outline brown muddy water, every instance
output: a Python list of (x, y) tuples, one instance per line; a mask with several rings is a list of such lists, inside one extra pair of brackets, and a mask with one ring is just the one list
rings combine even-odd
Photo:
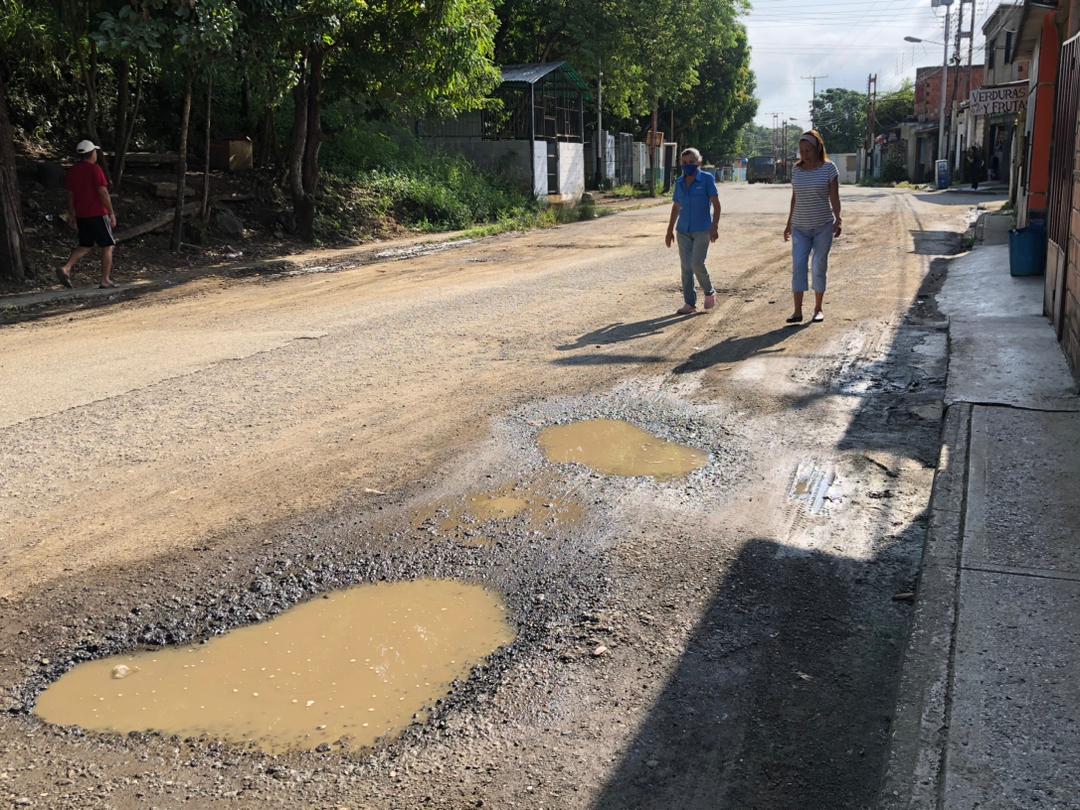
[(481, 522), (511, 519), (519, 515), (530, 507), (530, 499), (509, 494), (491, 496), (483, 495), (474, 496), (469, 499), (468, 512)]
[(358, 747), (407, 727), (416, 713), (446, 694), (452, 681), (467, 676), (473, 666), (514, 638), (501, 598), (484, 588), (452, 581), (428, 580), (360, 586), (306, 602), (263, 624), (242, 628), (201, 645), (124, 655), (82, 664), (63, 676), (39, 698), (35, 711), (45, 721), (103, 731), (156, 731), (188, 737), (202, 734), (236, 743), (252, 742), (268, 752), (313, 748), (345, 738)]
[(684, 476), (708, 463), (708, 455), (700, 450), (664, 440), (624, 421), (605, 419), (595, 419), (546, 429), (540, 434), (539, 443), (548, 459), (555, 462), (581, 464), (603, 474), (628, 477), (650, 476), (663, 481)]

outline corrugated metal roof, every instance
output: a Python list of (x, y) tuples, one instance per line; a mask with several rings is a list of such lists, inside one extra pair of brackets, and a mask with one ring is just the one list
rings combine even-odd
[(556, 72), (561, 74), (559, 78), (579, 89), (585, 90), (589, 87), (566, 61), (558, 61), (557, 62), (526, 64), (506, 65), (501, 67), (502, 75), (502, 83), (507, 84), (521, 84), (534, 85), (549, 75)]

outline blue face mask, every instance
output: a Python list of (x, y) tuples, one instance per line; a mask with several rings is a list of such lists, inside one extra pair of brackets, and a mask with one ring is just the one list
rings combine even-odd
[(699, 170), (699, 166), (695, 164), (684, 164), (682, 168), (684, 176), (688, 177), (692, 177), (696, 176)]

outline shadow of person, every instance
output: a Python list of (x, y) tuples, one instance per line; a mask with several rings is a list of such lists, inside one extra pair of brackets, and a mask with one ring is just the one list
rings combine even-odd
[(662, 334), (665, 327), (693, 318), (693, 314), (688, 315), (670, 314), (631, 323), (613, 323), (582, 335), (573, 343), (556, 346), (557, 351), (570, 351), (591, 346), (622, 342)]
[(673, 369), (673, 373), (680, 374), (703, 370), (717, 364), (739, 362), (757, 354), (783, 352), (783, 348), (773, 350), (771, 347), (775, 346), (808, 326), (808, 322), (800, 325), (786, 325), (760, 335), (744, 337), (729, 337), (711, 347), (695, 353), (682, 363)]

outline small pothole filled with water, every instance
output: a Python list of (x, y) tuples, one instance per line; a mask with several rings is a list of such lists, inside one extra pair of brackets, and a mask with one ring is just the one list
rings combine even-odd
[(682, 477), (708, 464), (708, 455), (700, 450), (664, 440), (624, 421), (607, 419), (594, 419), (545, 429), (539, 436), (540, 445), (549, 460), (561, 463), (579, 463), (604, 474), (629, 477), (648, 476), (663, 480)]
[(183, 736), (209, 736), (237, 743), (252, 742), (269, 752), (311, 748), (344, 739), (359, 747), (408, 727), (415, 714), (447, 693), (452, 681), (467, 676), (473, 666), (514, 638), (501, 598), (482, 587), (451, 581), (424, 580), (359, 586), (304, 603), (263, 624), (241, 628), (201, 645), (124, 655), (85, 663), (68, 672), (40, 696), (34, 712), (45, 721), (103, 731), (155, 731)]

